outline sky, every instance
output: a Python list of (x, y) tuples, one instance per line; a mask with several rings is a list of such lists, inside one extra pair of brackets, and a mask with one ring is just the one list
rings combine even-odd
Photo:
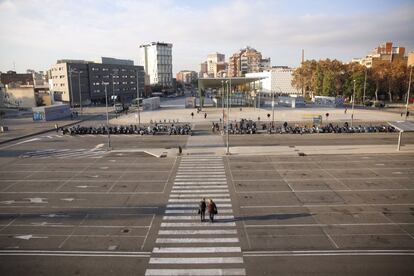
[(408, 51), (414, 51), (414, 0), (349, 0), (345, 1), (325, 0), (291, 0), (287, 1), (255, 0), (213, 0), (209, 1), (175, 0), (39, 0), (0, 0), (0, 71), (14, 70), (24, 73), (26, 69), (47, 70), (59, 59), (74, 59), (95, 60), (102, 56), (138, 60), (139, 45), (155, 41), (168, 42), (173, 44), (173, 73), (183, 70), (192, 70), (199, 71), (199, 64), (204, 61), (209, 53), (216, 52), (225, 54), (226, 58), (246, 46), (251, 46), (261, 52), (264, 57), (270, 57), (273, 65), (286, 65), (294, 67), (300, 65), (301, 49), (305, 50), (305, 59), (338, 59), (348, 63), (353, 57), (363, 57), (382, 42), (393, 41), (395, 46), (403, 46)]

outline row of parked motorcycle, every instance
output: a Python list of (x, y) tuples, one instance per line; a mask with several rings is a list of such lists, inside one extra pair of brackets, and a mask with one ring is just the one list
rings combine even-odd
[(173, 124), (169, 125), (159, 124), (155, 124), (153, 125), (144, 126), (130, 125), (110, 126), (108, 127), (103, 125), (101, 126), (84, 126), (78, 125), (66, 128), (62, 128), (62, 133), (65, 135), (92, 135), (107, 134), (111, 134), (115, 135), (120, 134), (150, 135), (192, 135), (192, 130), (190, 124), (179, 124), (181, 125)]
[[(286, 122), (281, 126), (272, 126), (272, 124), (262, 124), (258, 127), (255, 121), (242, 119), (238, 122), (233, 122), (229, 124), (229, 134), (254, 134), (258, 133), (279, 134), (301, 134), (324, 133), (379, 133), (396, 132), (395, 128), (389, 125), (363, 125), (351, 126), (346, 122), (341, 126), (337, 124), (332, 124), (332, 123), (322, 126), (315, 125), (309, 126), (290, 125)], [(212, 132), (220, 131), (220, 125), (217, 123), (213, 123), (212, 128)], [(227, 126), (224, 124), (224, 132), (226, 133)]]

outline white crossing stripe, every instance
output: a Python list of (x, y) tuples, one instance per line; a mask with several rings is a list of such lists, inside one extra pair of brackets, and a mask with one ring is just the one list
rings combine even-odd
[(153, 251), (153, 253), (228, 253), (241, 252), (241, 248), (239, 247), (155, 247)]
[(227, 182), (220, 181), (216, 181), (206, 182), (208, 181), (200, 182), (195, 182), (191, 181), (185, 182), (182, 181), (178, 182), (174, 182), (174, 185), (175, 187), (180, 186), (187, 186), (191, 185), (196, 186), (194, 185), (201, 186), (216, 185), (220, 185), (225, 187), (229, 187), (227, 186)]
[(233, 229), (227, 230), (221, 230), (209, 229), (207, 230), (161, 230), (157, 233), (160, 235), (214, 235), (218, 234), (225, 235), (233, 234), (237, 234), (237, 230)]
[(170, 198), (189, 198), (198, 196), (199, 197), (227, 197), (231, 196), (227, 193), (226, 194), (220, 193), (209, 193), (209, 191), (205, 191), (204, 193), (198, 194), (172, 194), (171, 193)]
[[(196, 166), (192, 165), (194, 166), (180, 166), (180, 168), (185, 169), (191, 169), (196, 170), (197, 168), (197, 170), (206, 168), (204, 165)], [(210, 167), (206, 167), (210, 169), (222, 169), (222, 166), (208, 166)]]
[[(164, 212), (167, 214), (197, 214), (198, 210), (190, 209), (168, 209)], [(231, 209), (220, 209), (220, 213), (233, 213), (233, 210)]]
[(222, 193), (227, 192), (228, 194), (229, 190), (227, 189), (219, 189), (221, 190), (206, 188), (204, 189), (193, 190), (189, 190), (183, 189), (185, 190), (177, 189), (173, 189), (171, 193), (173, 194), (178, 193), (203, 193), (207, 192), (214, 193)]
[[(184, 185), (174, 186), (172, 189), (172, 191), (187, 189), (189, 190), (192, 189), (203, 189), (207, 190), (212, 189), (223, 189), (228, 188), (227, 185), (224, 184), (220, 185), (215, 184), (213, 185), (206, 185), (206, 187), (203, 187), (204, 183), (203, 185), (195, 186)], [(193, 185), (192, 183), (191, 185)]]
[[(165, 207), (170, 208), (197, 208), (200, 206), (197, 204), (169, 204)], [(227, 203), (218, 203), (215, 205), (219, 208), (228, 207), (232, 207), (232, 205)]]
[(177, 180), (181, 179), (192, 178), (197, 179), (199, 178), (204, 179), (208, 177), (208, 178), (213, 179), (221, 179), (226, 180), (225, 175), (191, 175), (185, 174), (187, 175), (177, 175), (175, 179)]
[[(169, 199), (168, 202), (196, 202), (200, 201), (200, 198), (192, 198), (180, 199), (176, 199), (172, 198), (174, 199)], [(230, 198), (218, 198), (213, 201), (217, 202), (229, 202), (231, 201)]]
[(151, 258), (149, 262), (151, 264), (218, 264), (239, 263), (243, 263), (243, 261), (242, 257), (209, 257), (187, 258), (159, 258), (155, 257), (157, 258)]
[(239, 238), (157, 238), (155, 243), (235, 243), (239, 242)]
[[(163, 220), (199, 220), (200, 218), (200, 216), (165, 216), (164, 215)], [(217, 215), (216, 214), (215, 219), (234, 219), (234, 216), (232, 215)]]
[(233, 222), (222, 222), (206, 223), (198, 222), (172, 223), (168, 223), (162, 222), (161, 225), (161, 227), (205, 227), (235, 227), (237, 223)]
[(145, 275), (146, 276), (190, 276), (194, 275), (201, 276), (225, 276), (229, 275), (236, 276), (242, 276), (246, 275), (245, 269), (239, 268), (216, 268), (212, 269), (147, 269)]
[(177, 176), (179, 177), (184, 176), (203, 176), (207, 177), (212, 176), (220, 176), (224, 177), (225, 175), (225, 173), (223, 172), (177, 172)]

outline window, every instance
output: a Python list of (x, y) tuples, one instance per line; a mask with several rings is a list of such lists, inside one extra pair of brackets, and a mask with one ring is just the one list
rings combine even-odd
[(92, 67), (92, 71), (99, 71), (99, 68), (95, 67)]
[(106, 68), (102, 68), (102, 71), (108, 71), (110, 69)]

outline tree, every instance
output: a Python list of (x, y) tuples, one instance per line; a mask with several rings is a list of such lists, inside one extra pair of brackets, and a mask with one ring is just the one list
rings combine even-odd
[(335, 74), (331, 71), (327, 71), (323, 76), (322, 92), (321, 95), (326, 96), (335, 96), (336, 92), (335, 91)]

